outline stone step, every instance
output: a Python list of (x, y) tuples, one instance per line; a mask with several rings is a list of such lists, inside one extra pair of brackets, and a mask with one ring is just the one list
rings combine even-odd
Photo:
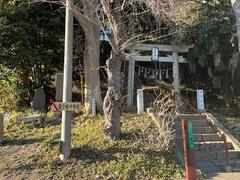
[[(193, 134), (216, 134), (215, 130), (209, 127), (205, 126), (196, 126), (198, 127), (194, 126), (193, 129)], [(174, 128), (177, 133), (182, 134), (182, 129), (179, 127), (175, 127), (177, 128)]]
[[(205, 167), (203, 166), (209, 166), (210, 169), (213, 165), (213, 168), (217, 168), (215, 169), (218, 170), (225, 171), (225, 160), (212, 160), (208, 161), (202, 161), (196, 162), (196, 167), (200, 169), (202, 169), (206, 170), (202, 172), (208, 173), (206, 172), (211, 172), (211, 169), (208, 170), (203, 168)], [(230, 160), (229, 163), (232, 168), (232, 172), (240, 171), (240, 159), (232, 159), (234, 160)]]
[(215, 130), (209, 127), (193, 127), (193, 134), (211, 134), (216, 133)]
[(222, 141), (224, 140), (215, 133), (211, 134), (194, 134), (194, 140), (195, 142), (199, 142), (214, 141)]
[(240, 172), (240, 158), (238, 159), (232, 160), (231, 159), (230, 164), (232, 167), (232, 172)]
[[(223, 160), (214, 160), (209, 162), (213, 163), (215, 166), (224, 166), (225, 165), (225, 161)], [(229, 163), (234, 166), (240, 166), (240, 159), (232, 159), (234, 160), (230, 160)]]
[(183, 114), (179, 116), (180, 121), (182, 119), (191, 120), (189, 119), (194, 120), (203, 120), (204, 119), (204, 115), (190, 114)]
[[(223, 139), (219, 137), (216, 133), (212, 133), (210, 134), (194, 134), (194, 142), (199, 142), (214, 141), (223, 141)], [(177, 136), (176, 138), (177, 140), (182, 141), (182, 134), (181, 132), (181, 136)]]
[[(208, 126), (206, 122), (202, 120), (194, 121), (190, 120), (191, 123), (192, 121), (193, 126)], [(182, 122), (180, 121), (176, 121), (175, 124), (176, 127), (178, 127), (182, 126)]]
[[(196, 123), (200, 122), (204, 123), (209, 122), (204, 120), (204, 119), (184, 119), (188, 122)], [(178, 119), (174, 122), (176, 123), (180, 123), (178, 124), (182, 123), (182, 119)]]
[(225, 170), (225, 164), (217, 165), (214, 163), (212, 162), (214, 161), (198, 161), (200, 162), (196, 162), (196, 168), (200, 170), (205, 173), (211, 173), (224, 172)]
[[(195, 142), (195, 151), (205, 151), (203, 152), (208, 153), (210, 151), (223, 151), (224, 149), (224, 142), (222, 141), (208, 141), (206, 142)], [(228, 150), (233, 149), (233, 147), (231, 143), (227, 142), (227, 144)]]
[[(201, 161), (218, 160), (225, 160), (225, 151), (214, 151), (208, 152), (196, 151), (195, 154), (195, 161)], [(240, 157), (240, 151), (230, 150), (229, 151), (229, 160), (239, 159)]]
[[(216, 133), (214, 129), (210, 127), (206, 126), (194, 126), (193, 124), (193, 134), (211, 134)], [(182, 127), (180, 126), (175, 126), (175, 130), (179, 133), (183, 132), (182, 131)]]

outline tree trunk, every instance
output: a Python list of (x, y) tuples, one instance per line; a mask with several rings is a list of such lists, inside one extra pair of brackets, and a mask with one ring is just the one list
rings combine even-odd
[(85, 81), (85, 108), (88, 113), (92, 112), (91, 111), (92, 103), (92, 99), (95, 98), (97, 105), (97, 107), (98, 111), (102, 111), (102, 99), (100, 91), (100, 81), (99, 72), (100, 50), (100, 46), (98, 38), (99, 36), (99, 27), (94, 24), (84, 17), (82, 14), (78, 13), (79, 14), (75, 14), (75, 16), (83, 30), (85, 35), (85, 46), (84, 59)]
[(23, 87), (24, 87), (25, 91), (23, 91), (19, 94), (20, 100), (21, 103), (26, 104), (26, 103), (29, 104), (31, 100), (30, 93), (30, 88), (26, 88), (29, 87), (30, 87), (29, 84), (29, 73), (28, 69), (27, 69), (24, 67), (22, 67), (20, 71), (20, 75), (18, 76), (22, 79), (21, 80), (20, 82)]
[(120, 131), (121, 121), (120, 123), (121, 115), (121, 103), (122, 99), (121, 94), (121, 67), (123, 60), (123, 56), (122, 52), (116, 53), (112, 50), (111, 55), (111, 56), (107, 61), (106, 66), (107, 64), (108, 84), (108, 89), (107, 93), (105, 97), (103, 106), (105, 117), (105, 124), (104, 128), (105, 138), (108, 139), (119, 139), (120, 137), (121, 129)]
[(240, 51), (240, 0), (231, 0), (231, 2), (232, 6), (236, 21), (237, 33), (238, 45), (239, 53)]
[(98, 38), (99, 36), (99, 29), (94, 26), (87, 28), (83, 28), (85, 33), (85, 46), (84, 59), (85, 79), (85, 107), (87, 111), (87, 112), (91, 112), (92, 102), (93, 97), (96, 100), (97, 106), (98, 111), (102, 111), (102, 99), (100, 91), (100, 83), (99, 70), (100, 50), (100, 46)]

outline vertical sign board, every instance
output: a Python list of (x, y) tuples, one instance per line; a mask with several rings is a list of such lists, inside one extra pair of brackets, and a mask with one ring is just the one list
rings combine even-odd
[(96, 99), (93, 98), (92, 101), (92, 115), (95, 117), (97, 113), (96, 110)]
[(152, 48), (152, 61), (158, 61), (159, 59), (159, 49), (157, 48)]
[(204, 97), (204, 91), (202, 90), (197, 90), (197, 106), (199, 111), (201, 112), (205, 112)]
[(143, 95), (144, 97), (143, 93), (143, 89), (138, 89), (137, 92), (137, 108), (138, 114), (141, 113), (145, 112), (144, 111), (144, 99)]

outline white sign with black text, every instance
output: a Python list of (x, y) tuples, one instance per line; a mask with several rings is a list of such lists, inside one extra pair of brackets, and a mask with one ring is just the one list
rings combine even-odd
[[(69, 102), (65, 103), (61, 102), (55, 102), (56, 105), (58, 109), (58, 111), (69, 111), (74, 112), (78, 111), (82, 108), (82, 104), (78, 102)], [(56, 112), (56, 109), (55, 110)]]
[(159, 59), (159, 49), (157, 48), (152, 48), (152, 61), (158, 61)]
[(202, 90), (197, 90), (197, 106), (199, 111), (201, 112), (205, 112), (204, 96), (204, 91)]

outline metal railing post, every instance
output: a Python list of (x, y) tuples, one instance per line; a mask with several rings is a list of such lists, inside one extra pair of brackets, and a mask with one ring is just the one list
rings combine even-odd
[(186, 120), (182, 120), (182, 127), (183, 139), (183, 143), (185, 159), (186, 176), (186, 180), (196, 180), (196, 169), (195, 165), (194, 150), (194, 146), (192, 130), (192, 126), (188, 127), (188, 124)]

